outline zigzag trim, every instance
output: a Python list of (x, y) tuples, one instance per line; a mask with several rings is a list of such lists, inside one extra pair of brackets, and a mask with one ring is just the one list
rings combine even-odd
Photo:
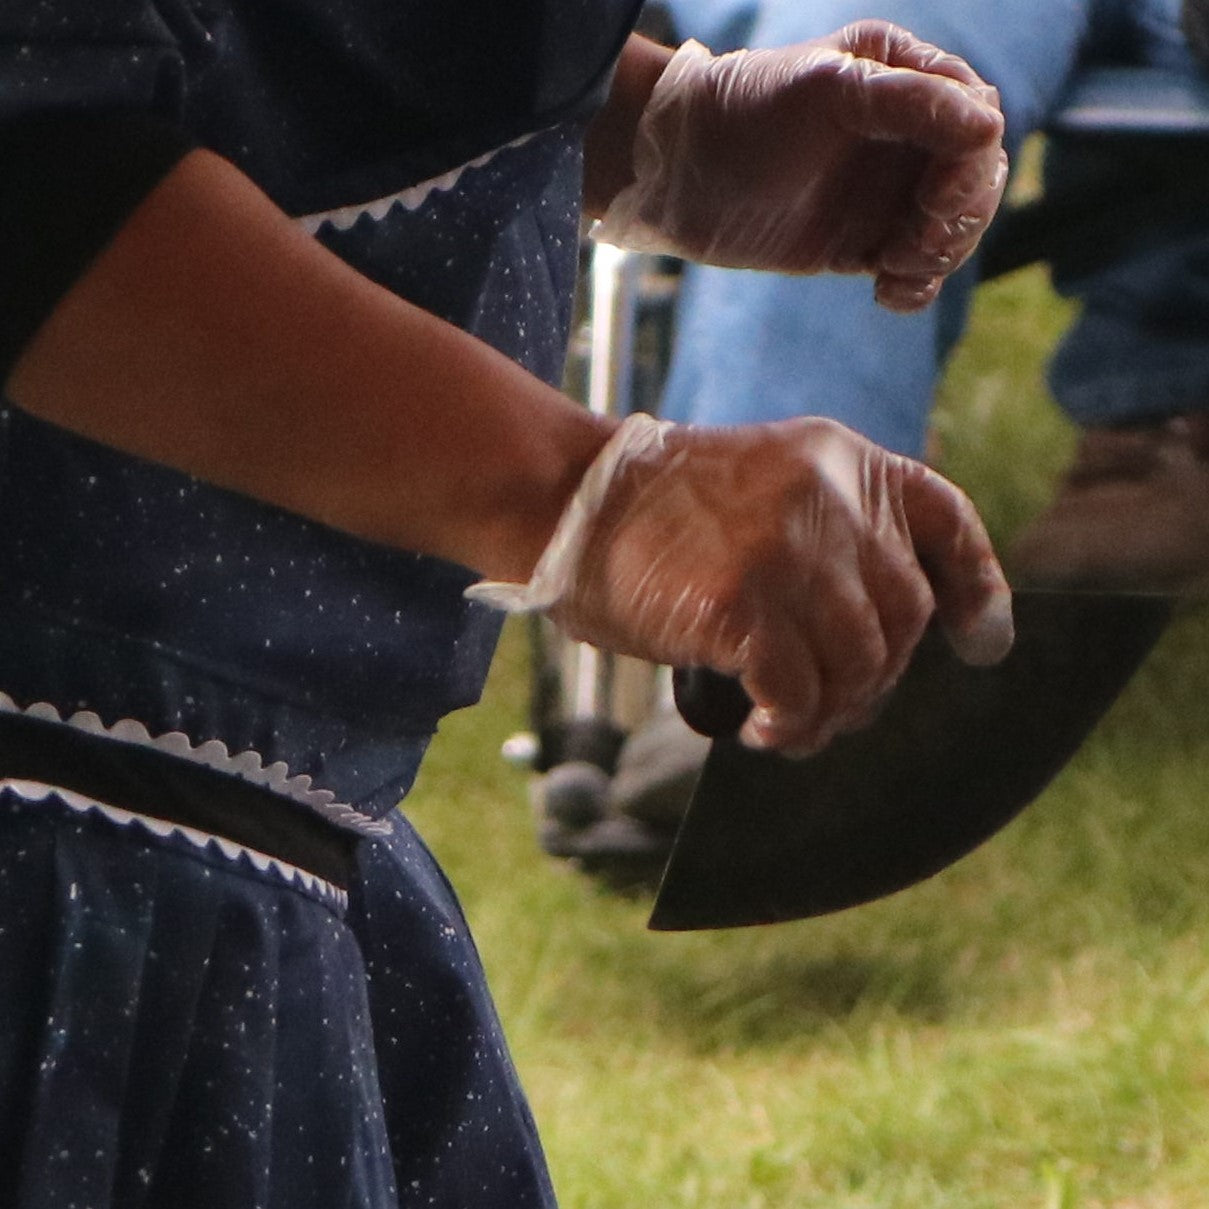
[(222, 837), (134, 812), (87, 797), (65, 788), (41, 782), (8, 778), (0, 780), (0, 789), (8, 789), (27, 801), (42, 801), (53, 795), (75, 812), (99, 814), (115, 824), (125, 827), (137, 825), (160, 837), (180, 836), (199, 850), (216, 849), (220, 854), (235, 863), (245, 862), (261, 873), (272, 873), (295, 887), (325, 899), (343, 910), (347, 907), (347, 893), (324, 879), (303, 869)]
[(211, 740), (194, 747), (186, 734), (177, 730), (153, 737), (144, 724), (134, 719), (122, 719), (107, 729), (94, 711), (78, 711), (65, 720), (53, 705), (42, 701), (22, 710), (6, 693), (0, 692), (0, 711), (21, 714), (38, 720), (61, 724), (116, 741), (149, 748), (235, 776), (304, 805), (334, 825), (364, 835), (382, 836), (391, 833), (391, 822), (375, 819), (356, 810), (349, 804), (337, 801), (330, 790), (312, 788), (312, 778), (306, 774), (291, 775), (287, 763), (279, 761), (266, 766), (260, 753), (250, 749), (233, 756), (221, 740)]
[(315, 235), (325, 224), (342, 231), (351, 228), (363, 214), (375, 222), (380, 221), (396, 206), (413, 211), (420, 208), (434, 193), (455, 188), (463, 174), (472, 169), (484, 166), (501, 153), (522, 146), (535, 137), (537, 132), (531, 132), (436, 177), (382, 198), (300, 217), (295, 220), (307, 233)]

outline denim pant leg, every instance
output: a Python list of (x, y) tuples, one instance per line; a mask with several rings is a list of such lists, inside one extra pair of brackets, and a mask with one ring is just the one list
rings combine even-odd
[[(1151, 420), (1209, 408), (1209, 212), (1202, 217), (1193, 204), (1185, 218), (1163, 220), (1154, 212), (1098, 234), (1091, 250), (1073, 248), (1055, 259), (1052, 273), (1057, 290), (1081, 303), (1079, 316), (1062, 340), (1049, 367), (1049, 387), (1062, 409), (1079, 426), (1099, 426)], [(1094, 195), (1098, 180), (1120, 181), (1117, 200), (1139, 180), (1150, 190), (1187, 188), (1189, 174), (1209, 153), (1205, 140), (1155, 136), (1147, 140), (1053, 140), (1046, 164), (1047, 185), (1068, 192), (1082, 188)], [(1126, 15), (1135, 58), (1187, 73), (1204, 70), (1188, 51), (1178, 30), (1178, 0), (1135, 0)], [(1197, 190), (1204, 189), (1209, 173), (1198, 170)]]
[(941, 356), (940, 320), (962, 304), (966, 290), (946, 288), (941, 301), (927, 311), (911, 316), (896, 315), (872, 303), (872, 283), (866, 278), (834, 277), (804, 278), (693, 267), (686, 270), (677, 321), (677, 337), (660, 413), (667, 418), (699, 424), (725, 425), (813, 415), (832, 417), (891, 449), (917, 457), (922, 451), (937, 365)]
[[(876, 305), (869, 279), (826, 276), (802, 278), (694, 267), (688, 270), (679, 315), (678, 338), (663, 402), (663, 414), (673, 419), (712, 424), (739, 423), (804, 414), (828, 415), (903, 453), (921, 454), (934, 390), (945, 357), (962, 330), (975, 273), (965, 270), (947, 283), (936, 305), (919, 315), (895, 315)], [(1078, 53), (1091, 18), (1093, 0), (1018, 0), (979, 5), (968, 0), (882, 0), (877, 13), (968, 59), (982, 75), (999, 87), (1008, 123), (1009, 146), (1015, 146), (1041, 123)], [(778, 46), (827, 33), (870, 12), (864, 0), (766, 0), (757, 6), (749, 0), (671, 0), (679, 31), (722, 51), (735, 43)]]
[(759, 15), (761, 0), (662, 0), (663, 6), (671, 16), (677, 35), (683, 39), (696, 39), (717, 53), (749, 45), (752, 27)]
[(1209, 409), (1209, 227), (1175, 233), (1162, 245), (1145, 247), (1086, 276), (1060, 283), (1060, 289), (1080, 299), (1082, 311), (1060, 344), (1049, 367), (1049, 386), (1058, 403), (1075, 424), (1090, 427), (1159, 420), (1175, 415)]

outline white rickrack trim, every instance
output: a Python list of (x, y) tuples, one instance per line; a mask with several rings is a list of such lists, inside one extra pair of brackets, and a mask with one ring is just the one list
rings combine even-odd
[(295, 220), (308, 234), (315, 235), (325, 224), (342, 231), (351, 228), (363, 214), (376, 222), (382, 220), (396, 205), (411, 211), (417, 210), (436, 192), (447, 192), (455, 188), (463, 174), (469, 170), (484, 166), (501, 153), (521, 147), (535, 137), (537, 132), (530, 132), (502, 146), (493, 149), (436, 177), (381, 198), (299, 217)]
[(275, 874), (289, 884), (334, 903), (342, 910), (347, 908), (347, 892), (318, 876), (298, 867), (220, 836), (127, 810), (49, 783), (11, 778), (0, 778), (0, 790), (8, 789), (24, 800), (37, 802), (53, 795), (74, 811), (81, 813), (98, 813), (115, 824), (125, 827), (137, 824), (153, 834), (165, 838), (178, 835), (200, 850), (216, 849), (220, 854), (235, 863), (246, 862), (259, 872)]
[(64, 720), (57, 708), (47, 702), (38, 702), (23, 710), (6, 694), (0, 691), (0, 712), (16, 713), (33, 719), (60, 724), (109, 739), (155, 750), (232, 775), (304, 805), (334, 825), (363, 835), (382, 836), (391, 833), (391, 821), (375, 819), (356, 810), (349, 804), (337, 801), (331, 791), (312, 787), (312, 778), (306, 774), (291, 775), (287, 764), (281, 760), (266, 766), (260, 753), (250, 749), (233, 756), (224, 743), (215, 739), (193, 746), (187, 735), (179, 730), (152, 737), (144, 723), (124, 717), (107, 729), (96, 712), (81, 710)]

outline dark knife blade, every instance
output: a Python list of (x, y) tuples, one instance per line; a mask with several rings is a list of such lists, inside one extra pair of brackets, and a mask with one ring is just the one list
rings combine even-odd
[[(976, 669), (960, 662), (937, 629), (926, 633), (907, 672), (873, 725), (858, 733), (841, 736), (817, 756), (800, 761), (744, 748), (731, 733), (715, 739), (664, 871), (649, 924), (655, 930), (713, 929), (786, 921), (837, 911), (894, 893), (932, 876), (981, 844), (1019, 814), (1071, 758), (1145, 658), (1169, 622), (1175, 602), (1163, 595), (1024, 591), (1015, 593), (1016, 643), (1000, 665)], [(744, 711), (733, 682), (711, 685), (706, 676), (682, 699), (682, 711), (708, 729), (735, 728)]]

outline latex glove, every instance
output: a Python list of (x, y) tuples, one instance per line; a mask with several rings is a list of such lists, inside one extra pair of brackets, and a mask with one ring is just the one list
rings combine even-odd
[(884, 21), (850, 24), (831, 36), (781, 49), (741, 51), (716, 57), (694, 42), (675, 53), (651, 94), (635, 135), (634, 182), (618, 194), (592, 234), (603, 241), (724, 266), (801, 273), (873, 274), (877, 299), (889, 308), (910, 312), (931, 302), (943, 279), (970, 255), (997, 209), (1008, 176), (997, 93), (963, 61)]
[(527, 585), (479, 584), (468, 595), (511, 610), (543, 609), (575, 639), (672, 667), (702, 665), (739, 678), (754, 705), (740, 735), (750, 745), (803, 753), (817, 750), (839, 732), (864, 724), (900, 676), (934, 610), (963, 659), (980, 664), (1000, 660), (1012, 643), (1010, 592), (980, 520), (965, 494), (920, 463), (892, 454), (831, 420), (801, 419), (727, 429), (682, 427), (635, 414), (626, 420), (590, 468)]

